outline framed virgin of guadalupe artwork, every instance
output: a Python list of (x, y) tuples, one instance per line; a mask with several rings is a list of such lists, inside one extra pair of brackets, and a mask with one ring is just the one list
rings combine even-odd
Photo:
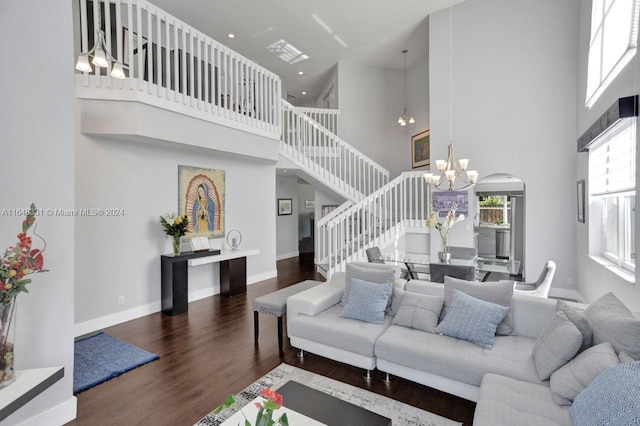
[(178, 165), (179, 197), (179, 215), (188, 215), (189, 221), (186, 238), (200, 237), (215, 238), (225, 237), (224, 223), (225, 207), (225, 171)]
[(425, 166), (430, 167), (430, 130), (427, 130), (412, 136), (411, 141), (412, 163), (412, 168), (416, 168)]

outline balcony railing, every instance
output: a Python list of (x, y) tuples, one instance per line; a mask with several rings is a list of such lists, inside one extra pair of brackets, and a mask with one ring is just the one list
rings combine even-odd
[(117, 60), (124, 64), (127, 80), (117, 80), (110, 77), (111, 68), (94, 68), (93, 72), (77, 74), (76, 94), (78, 98), (134, 100), (276, 139), (280, 139), (282, 115), (280, 78), (276, 75), (198, 31), (145, 0), (80, 0), (80, 51), (87, 52), (94, 44), (96, 29), (101, 28), (105, 31), (106, 47)]

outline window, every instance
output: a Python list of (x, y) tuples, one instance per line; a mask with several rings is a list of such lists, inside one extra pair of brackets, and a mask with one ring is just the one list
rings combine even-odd
[(485, 225), (491, 225), (495, 224), (500, 225), (506, 225), (510, 223), (511, 211), (511, 197), (506, 195), (484, 196), (480, 195), (478, 198), (480, 209), (480, 214), (479, 223)]
[(621, 268), (635, 272), (635, 178), (636, 118), (622, 120), (597, 139), (590, 148), (589, 159), (590, 214), (592, 225), (590, 236), (590, 251), (592, 255), (603, 258)]
[(637, 25), (640, 0), (593, 0), (592, 5), (591, 34), (589, 49), (586, 106), (591, 107), (609, 84), (627, 64), (635, 54), (637, 45)]

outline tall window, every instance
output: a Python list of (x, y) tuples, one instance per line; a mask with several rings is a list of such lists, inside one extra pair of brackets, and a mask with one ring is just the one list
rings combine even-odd
[(640, 0), (593, 0), (592, 5), (591, 36), (589, 50), (586, 106), (591, 107), (606, 88), (631, 59), (635, 54), (637, 45), (638, 21), (638, 16)]
[(604, 134), (590, 147), (589, 158), (590, 216), (593, 224), (601, 227), (600, 237), (590, 238), (591, 254), (604, 258), (620, 267), (635, 272), (635, 173), (636, 143), (636, 118), (622, 120)]

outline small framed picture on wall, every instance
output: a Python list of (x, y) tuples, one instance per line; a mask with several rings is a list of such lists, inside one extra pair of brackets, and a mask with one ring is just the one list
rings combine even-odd
[(585, 180), (579, 180), (577, 183), (577, 219), (579, 223), (585, 223)]
[(412, 168), (416, 168), (425, 166), (430, 167), (430, 130), (427, 130), (412, 136), (411, 141), (412, 163)]
[(292, 215), (292, 199), (290, 198), (285, 198), (283, 199), (278, 199), (278, 216), (287, 215)]

